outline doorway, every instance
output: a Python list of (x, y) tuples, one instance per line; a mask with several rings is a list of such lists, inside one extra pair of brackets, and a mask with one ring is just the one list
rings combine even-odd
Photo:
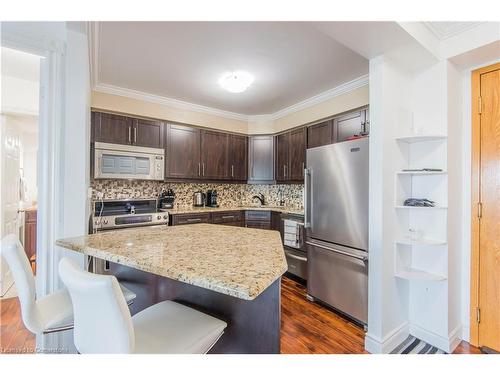
[(471, 343), (487, 352), (500, 352), (500, 62), (493, 65), (476, 70), (472, 72), (472, 201), (471, 307)]
[[(35, 274), (36, 267), (38, 200), (37, 172), (38, 168), (38, 123), (40, 80), (40, 62), (41, 57), (11, 48), (1, 47), (1, 80), (2, 84), (1, 117), (1, 213), (0, 239), (9, 234), (15, 234), (23, 245)], [(18, 296), (11, 273), (3, 259), (0, 259), (0, 298), (10, 298)]]

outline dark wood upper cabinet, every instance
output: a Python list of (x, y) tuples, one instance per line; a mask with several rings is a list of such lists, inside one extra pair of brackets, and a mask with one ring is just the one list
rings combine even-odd
[(220, 180), (229, 179), (230, 175), (229, 166), (229, 135), (226, 133), (203, 130), (201, 132), (201, 179), (211, 179)]
[(330, 144), (333, 143), (333, 120), (329, 120), (307, 127), (307, 148), (312, 148)]
[(200, 178), (201, 174), (200, 147), (200, 130), (195, 128), (173, 124), (169, 124), (168, 127), (166, 157), (166, 178), (192, 179), (196, 179)]
[(289, 139), (290, 133), (284, 133), (276, 136), (276, 180), (279, 182), (283, 182), (288, 179), (289, 171)]
[(304, 177), (304, 171), (306, 159), (306, 139), (307, 133), (306, 128), (301, 128), (291, 131), (289, 134), (289, 168), (287, 171), (287, 179), (291, 181), (303, 181)]
[(127, 117), (113, 114), (94, 112), (92, 114), (92, 141), (97, 142), (121, 144), (128, 145), (132, 144), (132, 119)]
[(242, 181), (246, 181), (248, 175), (247, 171), (248, 165), (248, 140), (246, 136), (230, 135), (229, 138), (229, 172), (231, 180)]
[(160, 121), (135, 118), (107, 113), (97, 112), (92, 112), (92, 117), (91, 138), (93, 142), (98, 142), (138, 146), (144, 147), (159, 148), (164, 148), (164, 124)]
[(136, 119), (132, 119), (132, 144), (136, 146), (148, 147), (155, 148), (164, 148), (164, 124), (160, 121), (154, 120)]
[(299, 182), (303, 180), (303, 171), (305, 166), (306, 142), (306, 137), (307, 133), (305, 128), (300, 128), (281, 134), (276, 137), (276, 180), (279, 182)]
[(248, 183), (265, 183), (269, 184), (274, 182), (274, 136), (251, 136), (248, 140)]

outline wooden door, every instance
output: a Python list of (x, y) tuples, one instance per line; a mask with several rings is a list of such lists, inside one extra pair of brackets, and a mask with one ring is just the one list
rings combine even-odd
[(247, 180), (247, 174), (248, 162), (247, 158), (248, 152), (248, 144), (247, 137), (243, 136), (235, 135), (229, 135), (229, 157), (230, 163), (229, 168), (229, 172), (232, 180), (244, 181)]
[(287, 132), (276, 136), (276, 180), (279, 182), (283, 182), (289, 179), (289, 167), (290, 169), (289, 160), (289, 139), (290, 133)]
[(180, 125), (168, 124), (167, 146), (166, 153), (167, 155), (167, 169), (166, 174), (167, 178), (176, 179), (197, 179), (201, 177), (200, 142), (200, 130), (198, 129)]
[(253, 136), (249, 138), (249, 168), (248, 172), (249, 174), (248, 183), (272, 183), (274, 180), (274, 136)]
[(163, 148), (163, 141), (164, 137), (163, 132), (163, 122), (156, 120), (133, 119), (133, 133), (132, 137), (133, 145), (138, 146), (144, 147), (159, 148)]
[(289, 172), (287, 176), (290, 181), (294, 181), (298, 182), (303, 181), (304, 177), (304, 172), (306, 157), (306, 128), (303, 128), (294, 130), (289, 133)]
[(484, 68), (473, 72), (473, 85), (472, 90), (473, 112), (473, 204), (477, 210), (477, 215), (472, 218), (473, 226), (472, 230), (473, 244), (472, 260), (471, 329), (471, 342), (478, 346), (500, 351), (500, 98), (500, 63), (493, 66)]
[(229, 166), (229, 138), (227, 133), (203, 130), (201, 133), (201, 179), (212, 179), (217, 180), (228, 179), (230, 175)]
[(333, 120), (329, 120), (321, 123), (310, 126), (307, 130), (308, 134), (307, 135), (307, 148), (312, 148), (330, 144), (333, 142)]
[(123, 116), (112, 114), (97, 112), (93, 112), (92, 117), (92, 140), (95, 142), (99, 142), (121, 144), (127, 145), (128, 144), (132, 144), (132, 119)]

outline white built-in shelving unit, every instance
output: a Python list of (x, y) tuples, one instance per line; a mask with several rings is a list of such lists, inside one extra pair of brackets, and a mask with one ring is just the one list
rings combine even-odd
[[(405, 164), (401, 170), (396, 172), (395, 179), (395, 207), (398, 218), (399, 233), (395, 242), (395, 277), (413, 282), (441, 282), (447, 280), (447, 243), (446, 239), (447, 201), (446, 144), (447, 137), (443, 135), (426, 135), (421, 134), (398, 137), (396, 139), (402, 153)], [(425, 198), (435, 202), (435, 207), (416, 207), (404, 206), (403, 202), (408, 198)], [(403, 169), (422, 169), (424, 168), (442, 169), (438, 171), (406, 171)], [(411, 239), (410, 230), (422, 234), (418, 239)]]

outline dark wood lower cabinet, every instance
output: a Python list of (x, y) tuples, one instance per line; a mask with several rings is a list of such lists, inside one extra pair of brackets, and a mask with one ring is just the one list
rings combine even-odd
[(264, 229), (271, 229), (271, 211), (245, 211), (245, 226), (249, 228)]
[(224, 211), (197, 213), (173, 214), (171, 216), (171, 225), (181, 225), (203, 223), (218, 224), (236, 226), (244, 226), (250, 228), (273, 230), (280, 230), (281, 220), (281, 216), (280, 212), (270, 211), (251, 210), (245, 211), (232, 210), (230, 211)]
[(224, 353), (259, 354), (280, 354), (280, 348), (281, 305), (280, 288), (281, 278), (279, 278), (254, 300), (244, 300), (206, 289), (118, 264), (110, 263), (110, 269), (109, 273), (115, 275), (122, 284), (137, 294), (137, 298), (130, 308), (133, 315), (156, 303), (167, 300), (172, 300), (218, 318), (226, 322), (227, 326), (223, 335), (209, 352), (219, 354)]
[(211, 222), (210, 213), (195, 213), (193, 214), (177, 214), (171, 215), (171, 219), (172, 225), (181, 225), (192, 224), (205, 223), (209, 223)]

